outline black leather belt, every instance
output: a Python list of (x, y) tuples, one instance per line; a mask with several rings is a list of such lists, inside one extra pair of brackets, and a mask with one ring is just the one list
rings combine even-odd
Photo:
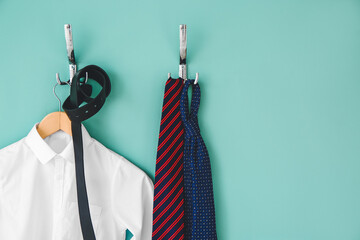
[[(85, 180), (82, 137), (81, 122), (89, 118), (98, 112), (105, 102), (106, 97), (108, 96), (111, 90), (111, 84), (108, 76), (104, 70), (95, 65), (90, 65), (83, 68), (76, 73), (72, 80), (70, 95), (65, 101), (63, 105), (63, 108), (71, 121), (73, 142), (74, 148), (75, 162), (76, 180), (77, 188), (78, 208), (80, 219), (81, 228), (84, 240), (94, 240), (96, 239), (91, 219), (88, 199)], [(100, 84), (103, 87), (96, 97), (91, 98), (92, 86), (80, 80), (85, 77), (87, 72), (88, 78), (94, 80)], [(87, 103), (81, 106), (80, 106), (83, 102)]]

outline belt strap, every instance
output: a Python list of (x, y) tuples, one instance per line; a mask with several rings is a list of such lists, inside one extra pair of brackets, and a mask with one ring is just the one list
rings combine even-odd
[[(77, 188), (78, 208), (82, 233), (84, 240), (96, 240), (95, 234), (92, 223), (91, 218), (87, 193), (85, 179), (82, 135), (81, 126), (81, 122), (89, 118), (97, 113), (103, 105), (107, 96), (108, 96), (111, 90), (111, 86), (109, 78), (105, 71), (96, 65), (89, 65), (78, 71), (73, 78), (69, 97), (64, 101), (63, 108), (71, 121), (74, 148), (75, 162), (76, 180)], [(88, 75), (88, 79), (93, 79), (103, 87), (96, 97), (92, 98), (91, 96), (92, 90), (92, 86), (79, 80), (86, 77), (86, 72)], [(87, 103), (81, 106), (79, 106), (83, 103)]]

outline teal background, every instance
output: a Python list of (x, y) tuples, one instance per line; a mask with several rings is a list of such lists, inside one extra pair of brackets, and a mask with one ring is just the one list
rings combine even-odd
[[(199, 71), (202, 96), (199, 118), (203, 136), (208, 147), (212, 164), (216, 206), (218, 235), (220, 240), (360, 240), (360, 13), (360, 0), (301, 0), (296, 1), (274, 0), (207, 1), (203, 0), (119, 1), (106, 0), (98, 1), (44, 1), (21, 1), (0, 0), (0, 148), (24, 137), (35, 123), (40, 121), (47, 114), (58, 109), (58, 103), (52, 92), (57, 71), (64, 81), (68, 76), (68, 70), (63, 25), (70, 22), (73, 27), (75, 53), (79, 69), (91, 63), (103, 67), (109, 74), (113, 85), (112, 92), (102, 110), (95, 116), (84, 123), (91, 135), (109, 148), (126, 157), (154, 178), (156, 152), (164, 87), (168, 71), (174, 77), (178, 77), (179, 45), (179, 24), (188, 24), (188, 70), (191, 78)], [(60, 86), (56, 90), (63, 101), (69, 92), (68, 86)]]

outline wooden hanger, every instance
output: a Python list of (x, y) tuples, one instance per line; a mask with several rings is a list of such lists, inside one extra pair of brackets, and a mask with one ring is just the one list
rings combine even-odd
[(61, 130), (72, 136), (71, 123), (71, 122), (66, 113), (64, 112), (56, 111), (58, 112), (53, 112), (44, 117), (37, 127), (37, 130), (39, 134), (43, 139), (47, 137), (60, 130)]
[(54, 85), (53, 90), (53, 92), (56, 98), (58, 99), (59, 103), (59, 111), (53, 112), (45, 116), (37, 126), (37, 130), (39, 134), (43, 139), (47, 137), (60, 130), (61, 130), (68, 134), (72, 137), (71, 121), (68, 117), (66, 113), (61, 111), (61, 102), (60, 98), (56, 95), (55, 89), (57, 85), (61, 85), (62, 84), (58, 82)]

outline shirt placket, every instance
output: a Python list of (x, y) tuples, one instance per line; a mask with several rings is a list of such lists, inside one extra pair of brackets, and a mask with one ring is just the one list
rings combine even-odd
[(60, 240), (61, 236), (61, 227), (62, 229), (61, 221), (62, 223), (61, 215), (63, 207), (63, 199), (64, 191), (63, 193), (64, 185), (64, 166), (65, 162), (63, 158), (59, 156), (56, 156), (54, 160), (55, 160), (55, 164), (54, 185), (54, 194), (53, 211), (54, 215), (53, 224), (53, 240)]

